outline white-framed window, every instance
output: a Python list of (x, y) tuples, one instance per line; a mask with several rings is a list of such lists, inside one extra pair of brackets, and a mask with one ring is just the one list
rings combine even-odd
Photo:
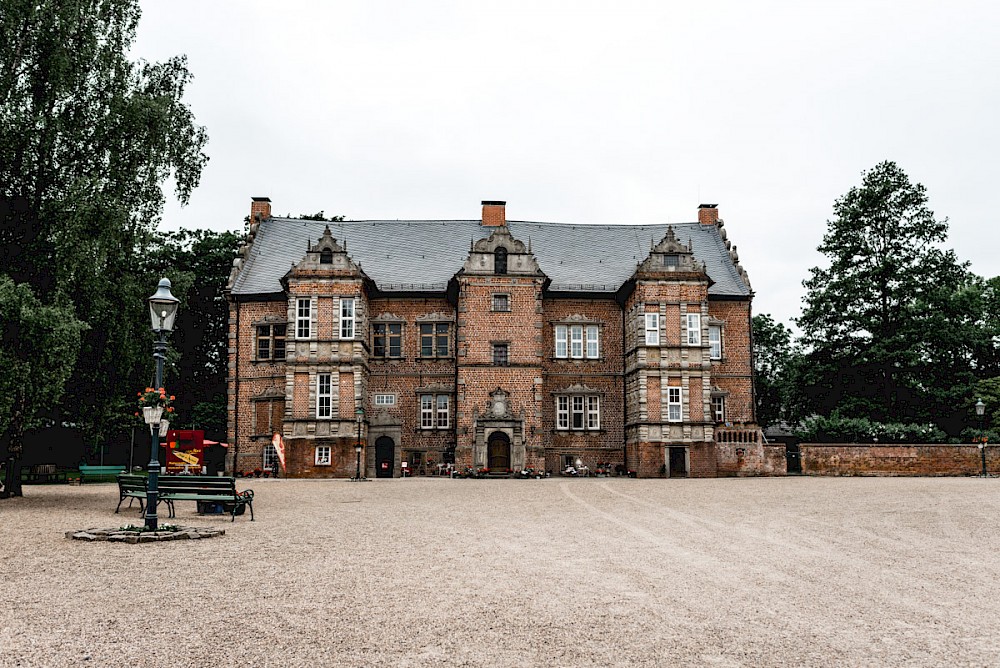
[(278, 456), (277, 451), (272, 444), (268, 443), (263, 447), (262, 468), (268, 470), (272, 469), (278, 461)]
[(446, 394), (422, 394), (420, 397), (420, 425), (422, 429), (432, 429), (436, 428), (441, 429), (448, 428), (450, 421), (449, 417), (450, 401), (450, 396)]
[(673, 422), (680, 422), (682, 419), (681, 387), (668, 387), (668, 421)]
[(583, 358), (583, 327), (580, 325), (574, 325), (570, 327), (570, 356), (574, 359), (579, 359)]
[(420, 401), (421, 409), (421, 428), (429, 429), (434, 427), (434, 395), (421, 395)]
[(600, 327), (596, 325), (589, 325), (586, 329), (586, 357), (592, 359), (596, 359), (600, 357), (600, 352), (599, 337)]
[(594, 430), (600, 429), (600, 398), (597, 396), (587, 396), (587, 429)]
[(311, 298), (297, 298), (296, 315), (296, 339), (309, 339), (311, 336)]
[(327, 419), (332, 418), (332, 373), (318, 373), (317, 378), (316, 407), (316, 417), (319, 419)]
[(711, 360), (722, 360), (722, 327), (717, 325), (710, 325), (708, 328), (710, 355)]
[(717, 423), (723, 423), (726, 421), (725, 414), (725, 396), (713, 396), (711, 399), (712, 419)]
[(659, 327), (659, 313), (645, 313), (645, 341), (646, 345), (659, 345), (660, 336)]
[(341, 298), (340, 339), (353, 339), (355, 330), (355, 300), (352, 298)]
[(555, 344), (555, 357), (561, 359), (571, 358), (576, 359), (600, 359), (600, 327), (596, 325), (559, 325), (554, 326)]
[(687, 344), (693, 346), (701, 344), (701, 318), (700, 314), (686, 314), (687, 336)]
[(396, 394), (374, 394), (374, 402), (376, 406), (391, 406), (396, 404)]
[(492, 310), (499, 312), (508, 312), (511, 310), (510, 305), (510, 298), (508, 294), (492, 294)]
[(317, 446), (315, 449), (315, 456), (314, 463), (318, 466), (326, 466), (331, 464), (331, 450), (330, 446)]
[(584, 409), (585, 397), (578, 395), (571, 397), (571, 413), (570, 420), (572, 429), (583, 429), (585, 424), (584, 419), (585, 410)]
[(447, 428), (449, 425), (449, 409), (450, 399), (448, 395), (436, 395), (436, 406), (437, 410), (436, 421), (436, 426), (439, 428)]
[(569, 429), (569, 396), (557, 396), (556, 401), (557, 425), (557, 429)]
[(600, 397), (596, 395), (557, 395), (555, 399), (556, 403), (556, 428), (560, 430), (600, 430)]

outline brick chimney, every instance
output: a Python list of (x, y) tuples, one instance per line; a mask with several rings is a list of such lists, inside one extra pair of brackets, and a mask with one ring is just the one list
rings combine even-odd
[(704, 225), (717, 225), (719, 218), (717, 204), (706, 204), (704, 203), (699, 205), (698, 212), (698, 218), (700, 223)]
[(506, 224), (505, 211), (505, 201), (482, 201), (482, 226), (487, 226), (492, 227), (503, 226)]
[(250, 214), (250, 219), (251, 223), (256, 222), (258, 213), (261, 219), (266, 219), (271, 217), (271, 200), (267, 197), (252, 197), (252, 202)]

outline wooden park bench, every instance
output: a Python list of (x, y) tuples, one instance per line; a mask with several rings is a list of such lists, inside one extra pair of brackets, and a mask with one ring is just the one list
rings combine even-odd
[(81, 478), (81, 482), (93, 481), (106, 482), (114, 482), (118, 475), (124, 472), (124, 466), (94, 466), (82, 464), (79, 467)]
[[(236, 514), (242, 514), (245, 507), (249, 507), (252, 521), (254, 521), (253, 500), (253, 490), (237, 492), (235, 478), (229, 477), (174, 475), (160, 475), (158, 479), (158, 501), (166, 502), (170, 519), (175, 517), (175, 501), (191, 501), (223, 504), (234, 522)], [(140, 499), (140, 512), (147, 495), (147, 476), (123, 474), (118, 476), (120, 500), (116, 509), (116, 513), (125, 499)]]

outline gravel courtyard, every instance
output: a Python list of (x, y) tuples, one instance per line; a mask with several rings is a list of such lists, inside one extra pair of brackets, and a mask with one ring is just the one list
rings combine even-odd
[(63, 532), (92, 526), (111, 527), (141, 521), (135, 508), (115, 516), (116, 485), (28, 486), (25, 498), (0, 502), (0, 666), (289, 666), (926, 665), (1000, 665), (1000, 481), (971, 478), (809, 478), (704, 480), (552, 479), (540, 481), (428, 479), (370, 481), (254, 480), (256, 520), (196, 516), (193, 502), (178, 503), (178, 524), (225, 527), (226, 536), (209, 540), (133, 545), (69, 541)]

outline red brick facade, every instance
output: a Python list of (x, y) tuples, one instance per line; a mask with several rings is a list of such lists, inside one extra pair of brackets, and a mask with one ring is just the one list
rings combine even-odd
[[(400, 476), (404, 462), (418, 472), (435, 472), (445, 462), (501, 474), (527, 467), (559, 473), (567, 464), (607, 465), (642, 476), (707, 476), (775, 473), (762, 447), (717, 443), (717, 435), (731, 427), (755, 438), (750, 353), (750, 297), (715, 299), (705, 268), (671, 232), (649, 252), (628, 285), (614, 293), (553, 292), (525, 240), (515, 238), (506, 223), (503, 203), (483, 203), (483, 222), (493, 233), (475, 243), (447, 289), (383, 293), (327, 230), (282, 279), (282, 295), (231, 295), (229, 437), (236, 471), (262, 468), (272, 433), (282, 433), (286, 446), (286, 475), (297, 477), (348, 477), (356, 473), (355, 445), (362, 442), (362, 474)], [(703, 225), (717, 225), (717, 210), (698, 213)], [(272, 339), (284, 327), (284, 360), (273, 359), (282, 345)], [(271, 205), (254, 199), (254, 215)], [(260, 343), (261, 334), (272, 333), (270, 343)], [(356, 420), (358, 408), (364, 411), (363, 426)]]

